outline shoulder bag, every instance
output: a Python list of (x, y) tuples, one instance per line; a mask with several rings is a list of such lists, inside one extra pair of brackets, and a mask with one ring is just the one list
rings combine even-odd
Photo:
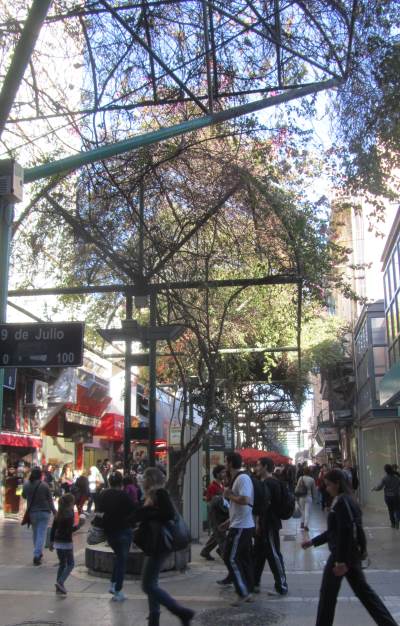
[(41, 483), (41, 480), (38, 485), (36, 487), (33, 493), (31, 501), (24, 514), (21, 523), (22, 526), (27, 525), (28, 529), (31, 524), (30, 513), (31, 508), (34, 502), (35, 497), (39, 487), (40, 487)]
[(190, 532), (182, 516), (177, 511), (174, 518), (166, 522), (161, 525), (161, 544), (165, 551), (170, 552), (178, 551), (187, 548), (191, 541), (191, 537)]

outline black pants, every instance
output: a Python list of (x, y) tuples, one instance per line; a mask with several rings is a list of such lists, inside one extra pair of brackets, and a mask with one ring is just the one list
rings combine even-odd
[(230, 528), (227, 537), (225, 545), (224, 560), (227, 566), (237, 594), (242, 597), (246, 597), (254, 589), (254, 578), (252, 556), (252, 540), (254, 532), (254, 528)]
[(387, 506), (392, 527), (395, 527), (399, 520), (399, 513), (400, 515), (399, 507), (400, 509), (399, 502), (399, 498), (396, 496), (385, 496), (385, 502)]
[(275, 588), (278, 593), (287, 593), (288, 589), (283, 558), (280, 549), (280, 542), (279, 529), (274, 527), (267, 527), (261, 536), (256, 536), (254, 551), (255, 585), (259, 587), (266, 560), (275, 579)]
[[(350, 568), (346, 575), (347, 580), (354, 593), (369, 613), (378, 626), (397, 626), (397, 622), (393, 618), (379, 597), (368, 584), (366, 580), (360, 562)], [(316, 626), (332, 626), (334, 619), (336, 603), (343, 577), (338, 577), (333, 574), (334, 558), (331, 554), (326, 564), (323, 575), (320, 592), (320, 597), (316, 622)]]

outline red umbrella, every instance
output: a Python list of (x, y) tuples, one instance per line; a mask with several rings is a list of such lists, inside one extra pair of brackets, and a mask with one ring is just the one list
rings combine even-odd
[(272, 459), (274, 463), (279, 465), (287, 463), (291, 460), (290, 457), (285, 456), (273, 451), (268, 451), (250, 448), (245, 448), (236, 450), (236, 452), (240, 454), (244, 463), (247, 464), (256, 464), (257, 460), (261, 458), (268, 457)]

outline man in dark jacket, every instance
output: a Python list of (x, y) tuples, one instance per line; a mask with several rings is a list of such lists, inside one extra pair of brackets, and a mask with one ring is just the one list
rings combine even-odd
[(121, 472), (114, 472), (109, 475), (108, 480), (110, 488), (103, 490), (99, 495), (97, 507), (97, 513), (102, 514), (103, 526), (108, 542), (116, 557), (111, 579), (111, 584), (110, 591), (113, 595), (113, 600), (119, 602), (125, 600), (125, 596), (122, 592), (124, 578), (130, 546), (132, 542), (132, 529), (133, 517), (137, 507), (125, 491), (123, 491), (123, 478)]
[(280, 543), (279, 530), (283, 527), (278, 513), (282, 494), (281, 486), (279, 480), (273, 475), (274, 467), (273, 461), (269, 458), (265, 457), (258, 460), (256, 469), (259, 479), (265, 481), (269, 489), (271, 496), (271, 502), (269, 507), (264, 516), (257, 519), (255, 546), (254, 551), (255, 583), (254, 592), (260, 592), (260, 585), (262, 574), (267, 560), (275, 581), (275, 592), (269, 592), (270, 595), (287, 595), (288, 589), (283, 558), (280, 549)]

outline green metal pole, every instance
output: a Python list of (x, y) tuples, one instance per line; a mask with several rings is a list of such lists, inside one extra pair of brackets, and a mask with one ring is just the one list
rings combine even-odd
[(19, 40), (15, 48), (14, 53), (3, 83), (0, 95), (0, 138), (3, 131), (25, 71), (36, 43), (37, 39), (51, 3), (51, 0), (34, 0), (26, 20)]
[[(156, 371), (156, 339), (151, 338), (149, 342), (149, 437), (148, 456), (149, 466), (155, 466), (155, 460), (156, 462), (155, 453), (156, 425), (156, 384), (157, 380)], [(155, 328), (157, 323), (156, 314), (156, 293), (152, 292), (150, 294), (150, 328)]]
[[(8, 286), (9, 264), (11, 234), (14, 212), (14, 204), (7, 199), (0, 197), (0, 283), (0, 323), (6, 322), (7, 300)], [(3, 392), (4, 370), (0, 368), (0, 429), (2, 428), (3, 406)], [(4, 365), (1, 361), (0, 365)]]
[[(7, 301), (9, 266), (9, 255), (12, 227), (14, 212), (14, 204), (7, 199), (0, 197), (0, 323), (6, 322)], [(3, 421), (3, 395), (4, 369), (0, 368), (0, 430), (2, 429)], [(0, 511), (3, 507), (2, 488), (2, 477), (0, 474)]]
[[(124, 469), (127, 474), (129, 467), (129, 460), (131, 441), (131, 365), (130, 358), (132, 351), (132, 345), (130, 341), (126, 341), (125, 346), (125, 364), (124, 399), (124, 436), (123, 455)], [(132, 319), (133, 311), (133, 298), (131, 293), (126, 293), (126, 319)]]
[(63, 172), (74, 170), (84, 165), (108, 158), (145, 146), (160, 142), (189, 132), (203, 128), (254, 112), (328, 89), (339, 86), (343, 81), (342, 79), (331, 79), (326, 81), (315, 83), (299, 88), (293, 89), (279, 95), (244, 104), (227, 110), (189, 120), (179, 124), (137, 136), (92, 150), (78, 153), (72, 156), (61, 159), (57, 161), (26, 169), (24, 173), (24, 182), (31, 182)]

